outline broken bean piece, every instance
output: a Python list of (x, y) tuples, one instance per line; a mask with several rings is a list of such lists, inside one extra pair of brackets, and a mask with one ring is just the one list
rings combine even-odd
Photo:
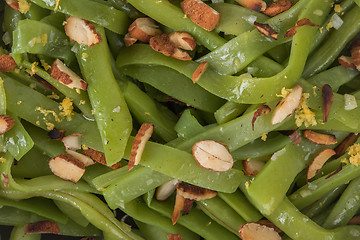
[(275, 40), (277, 40), (278, 36), (278, 34), (270, 25), (266, 24), (258, 23), (259, 22), (254, 22), (254, 27), (262, 34), (267, 37), (269, 37)]
[(91, 46), (98, 44), (102, 41), (101, 34), (97, 33), (95, 27), (92, 23), (88, 21), (74, 16), (71, 16), (66, 19), (65, 24), (64, 26), (66, 35), (71, 39), (69, 40), (75, 41), (78, 43), (82, 45)]
[(162, 33), (162, 31), (153, 19), (147, 17), (143, 18), (138, 18), (129, 26), (128, 30), (130, 37), (146, 43), (149, 42), (152, 37), (163, 34)]

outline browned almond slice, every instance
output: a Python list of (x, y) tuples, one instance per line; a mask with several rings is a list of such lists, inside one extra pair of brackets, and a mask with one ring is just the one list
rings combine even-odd
[(330, 110), (331, 106), (333, 102), (333, 92), (331, 86), (327, 84), (326, 84), (322, 86), (322, 93), (323, 111), (323, 121), (324, 123), (328, 121), (327, 120)]
[(173, 212), (172, 216), (172, 220), (171, 218), (173, 224), (177, 224), (176, 223), (180, 216), (182, 210), (184, 209), (185, 199), (184, 197), (180, 195), (178, 191), (177, 191), (175, 203)]
[(192, 59), (189, 54), (185, 51), (178, 48), (174, 48), (174, 52), (171, 56), (171, 57), (181, 60), (192, 60)]
[(150, 38), (154, 37), (154, 36), (162, 34), (162, 31), (153, 19), (147, 17), (145, 18), (138, 18), (129, 26), (128, 30), (129, 34), (131, 37), (146, 43), (149, 42)]
[(95, 162), (89, 157), (85, 155), (69, 149), (66, 149), (66, 152), (84, 164), (85, 167), (95, 164)]
[(15, 61), (12, 56), (4, 54), (0, 55), (0, 72), (11, 72), (17, 65)]
[(299, 105), (302, 97), (302, 93), (303, 89), (300, 85), (296, 85), (288, 95), (278, 103), (273, 112), (271, 122), (273, 125), (281, 122), (288, 116), (292, 114)]
[(144, 150), (145, 146), (147, 142), (150, 138), (153, 132), (154, 127), (153, 124), (145, 123), (143, 123), (140, 128), (134, 139), (131, 150), (131, 154), (130, 154), (128, 166), (128, 170), (132, 169), (134, 165), (138, 165), (141, 159), (142, 154)]
[(253, 116), (252, 123), (252, 130), (254, 130), (254, 126), (255, 122), (259, 116), (263, 115), (261, 114), (267, 115), (271, 110), (269, 106), (265, 105), (261, 105), (254, 114)]
[(168, 240), (183, 240), (183, 238), (178, 234), (171, 234), (167, 235)]
[(353, 145), (357, 140), (360, 136), (360, 134), (356, 133), (350, 133), (335, 149), (336, 155), (333, 157), (338, 158), (345, 154), (349, 146)]
[[(107, 166), (106, 157), (105, 159), (105, 154), (103, 153), (90, 148), (85, 148), (82, 153), (89, 157), (96, 162), (101, 164)], [(120, 162), (119, 162), (109, 166), (109, 167), (113, 169), (118, 169), (122, 167)]]
[(128, 47), (134, 44), (137, 40), (136, 38), (131, 37), (129, 33), (127, 33), (124, 37), (124, 39), (123, 39), (126, 46), (127, 47)]
[(81, 149), (81, 137), (84, 135), (80, 133), (75, 133), (73, 134), (72, 134), (62, 138), (62, 142), (63, 142), (66, 149), (74, 150), (78, 150)]
[(61, 140), (65, 135), (65, 130), (59, 130), (55, 128), (53, 129), (52, 130), (48, 132), (48, 136), (53, 140)]
[(254, 22), (254, 27), (262, 34), (267, 37), (274, 38), (272, 39), (277, 40), (278, 36), (278, 34), (270, 25), (266, 24), (258, 23), (259, 22)]
[(64, 85), (72, 89), (75, 88), (80, 89), (86, 91), (87, 87), (88, 84), (69, 68), (60, 60), (56, 59), (52, 65), (51, 69), (50, 70), (50, 75), (55, 79)]
[(170, 56), (174, 54), (175, 47), (174, 46), (170, 41), (168, 36), (165, 34), (160, 34), (162, 35), (158, 35), (151, 38), (149, 42), (151, 47), (156, 51), (160, 52), (165, 55), (168, 56)]
[(5, 133), (11, 129), (12, 129), (15, 123), (15, 120), (11, 117), (7, 115), (0, 115), (0, 135), (4, 134)]
[(184, 206), (182, 214), (182, 216), (188, 215), (190, 212), (192, 208), (194, 200), (185, 198)]
[(55, 222), (47, 221), (40, 221), (38, 222), (32, 223), (28, 223), (25, 228), (25, 234), (44, 233), (60, 234), (60, 230), (58, 226)]
[(156, 199), (160, 201), (164, 201), (165, 200), (174, 192), (179, 181), (178, 179), (174, 179), (166, 183), (157, 188), (156, 193)]
[(197, 82), (207, 69), (208, 67), (208, 63), (206, 62), (202, 62), (197, 68), (194, 72), (192, 76), (192, 82), (195, 83)]
[(266, 15), (272, 17), (277, 15), (283, 12), (288, 10), (289, 9), (293, 6), (293, 4), (291, 0), (278, 0), (280, 1), (276, 1), (269, 4), (263, 12)]
[(360, 215), (356, 215), (358, 216), (354, 216), (352, 219), (351, 218), (347, 224), (348, 225), (360, 225)]
[(278, 228), (275, 224), (270, 221), (266, 219), (263, 219), (256, 222), (260, 224), (274, 229), (277, 233), (281, 233), (282, 231), (282, 230)]
[(313, 161), (309, 166), (307, 173), (307, 179), (309, 179), (313, 178), (322, 167), (328, 159), (335, 155), (337, 153), (332, 149), (328, 148), (319, 153), (314, 159)]
[(337, 142), (336, 136), (328, 134), (323, 134), (315, 132), (311, 130), (305, 130), (303, 133), (304, 137), (310, 141), (317, 144), (323, 145), (327, 145), (336, 144)]
[(65, 24), (64, 26), (66, 35), (71, 39), (69, 40), (75, 41), (80, 44), (84, 45), (91, 46), (98, 44), (102, 41), (101, 35), (97, 33), (94, 25), (88, 21), (74, 16), (71, 16), (66, 19)]
[(54, 175), (58, 176), (64, 180), (66, 180), (70, 181), (74, 183), (78, 182), (84, 173), (85, 171), (85, 165), (80, 161), (69, 154), (61, 154), (49, 160), (49, 166)]
[(360, 71), (360, 38), (358, 39), (356, 39), (353, 43), (351, 49), (351, 55), (353, 64), (355, 65), (357, 70)]
[(247, 160), (243, 160), (242, 163), (245, 173), (246, 176), (256, 176), (262, 169), (265, 165), (266, 164), (262, 161), (255, 159), (249, 159)]
[(305, 18), (302, 19), (296, 22), (296, 26), (295, 26), (291, 28), (285, 33), (284, 37), (290, 37), (297, 33), (297, 28), (303, 26), (319, 26), (319, 25), (312, 23), (309, 19)]
[(280, 240), (282, 239), (280, 235), (274, 230), (275, 229), (262, 224), (249, 222), (240, 226), (239, 231), (240, 238), (244, 240)]
[(353, 68), (355, 69), (356, 67), (353, 62), (351, 57), (343, 56), (343, 55), (339, 57), (338, 60), (339, 64), (347, 68)]
[(205, 141), (200, 141), (194, 144), (192, 150), (193, 155), (195, 159), (201, 167), (212, 170), (218, 172), (223, 172), (227, 171), (231, 169), (234, 161), (232, 156), (228, 150), (223, 144), (210, 140), (203, 140)]
[(6, 0), (6, 3), (11, 7), (16, 10), (19, 10), (19, 5), (18, 0)]
[(176, 187), (177, 189), (178, 194), (179, 194), (185, 198), (187, 199), (199, 201), (209, 199), (215, 197), (217, 194), (217, 192), (212, 190), (207, 189), (196, 186), (183, 182), (179, 182)]
[(219, 23), (221, 15), (207, 4), (200, 0), (185, 0), (181, 2), (181, 7), (184, 12), (191, 20), (193, 22), (202, 28), (208, 31), (211, 31), (216, 28)]
[(293, 142), (294, 143), (297, 145), (300, 143), (301, 143), (302, 139), (298, 131), (299, 130), (288, 130), (284, 131), (278, 131), (282, 134), (289, 137)]
[(169, 38), (171, 43), (176, 47), (185, 50), (189, 50), (191, 51), (195, 49), (196, 45), (196, 41), (189, 33), (185, 32), (176, 31), (169, 34)]
[(244, 7), (258, 12), (263, 11), (265, 10), (267, 6), (265, 1), (260, 0), (234, 0), (238, 3)]

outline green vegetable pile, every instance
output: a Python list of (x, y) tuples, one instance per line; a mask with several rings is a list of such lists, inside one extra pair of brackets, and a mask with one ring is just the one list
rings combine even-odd
[[(10, 118), (13, 125), (0, 136), (0, 225), (14, 226), (10, 240), (40, 240), (43, 233), (53, 233), (87, 239), (164, 240), (181, 238), (185, 240), (205, 239), (210, 240), (254, 239), (254, 232), (243, 233), (250, 222), (273, 233), (275, 229), (262, 224), (274, 224), (281, 231), (276, 239), (331, 240), (360, 239), (360, 188), (360, 104), (360, 31), (360, 0), (292, 0), (293, 7), (272, 17), (244, 7), (232, 0), (203, 2), (222, 15), (214, 31), (206, 31), (184, 14), (180, 0), (7, 0), (0, 2), (1, 29), (0, 56), (0, 131)], [(189, 33), (196, 41), (196, 49), (186, 51), (193, 60), (182, 60), (160, 53), (147, 43), (138, 41), (130, 46), (125, 46), (124, 38), (134, 20), (146, 17), (152, 18), (165, 34), (180, 31)], [(50, 162), (70, 151), (63, 137), (71, 135), (80, 140), (78, 154), (91, 150), (104, 160), (88, 166), (78, 182), (64, 177), (72, 168), (54, 171)], [(231, 153), (233, 165), (229, 171), (218, 171), (204, 167), (194, 153), (196, 143), (212, 139)], [(191, 198), (192, 209), (174, 221), (174, 206), (179, 205), (179, 188), (175, 187), (177, 182), (185, 182), (201, 192), (205, 189), (217, 192), (215, 198)], [(70, 37), (65, 29), (71, 16), (84, 19), (100, 41), (92, 45), (81, 44)], [(88, 84), (86, 89), (72, 88), (52, 75), (57, 58)], [(140, 162), (128, 171), (127, 163), (133, 159), (134, 147), (139, 141), (140, 128), (145, 122), (153, 126), (153, 132), (142, 153)], [(276, 39), (254, 27), (254, 22), (265, 24), (276, 32)], [(159, 187), (171, 186), (173, 191), (167, 199), (158, 201)], [(293, 110), (286, 109), (297, 89), (303, 89)], [(49, 224), (56, 228), (36, 231), (32, 226), (39, 222)], [(208, 67), (196, 78), (194, 73), (202, 67), (205, 61)], [(131, 227), (124, 220), (124, 214), (135, 220)], [(272, 119), (283, 110), (284, 118), (277, 122)], [(11, 60), (15, 65), (10, 69), (2, 68)], [(210, 156), (216, 160), (222, 161), (222, 156)], [(203, 150), (211, 155), (212, 148)], [(300, 25), (305, 18), (309, 24)], [(296, 33), (286, 36), (294, 28)], [(340, 59), (348, 59), (347, 65)]]

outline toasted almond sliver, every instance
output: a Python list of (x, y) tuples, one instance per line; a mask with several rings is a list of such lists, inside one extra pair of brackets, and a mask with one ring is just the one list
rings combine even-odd
[(263, 219), (256, 222), (260, 224), (274, 229), (277, 233), (281, 233), (282, 231), (282, 230), (278, 228), (275, 224), (270, 221), (266, 219)]
[(129, 33), (127, 33), (124, 37), (124, 39), (123, 39), (126, 46), (127, 47), (128, 47), (134, 44), (137, 40), (136, 38), (131, 37)]
[(174, 179), (170, 181), (166, 183), (165, 183), (156, 189), (156, 199), (159, 201), (163, 201), (165, 200), (174, 192), (179, 181), (178, 179)]
[(167, 236), (168, 240), (183, 240), (183, 238), (178, 234), (168, 234)]
[(178, 48), (174, 48), (174, 52), (171, 56), (171, 57), (181, 60), (192, 60), (192, 59), (189, 54), (185, 51)]
[(238, 3), (244, 7), (258, 12), (263, 11), (265, 10), (267, 6), (265, 1), (259, 0), (234, 0)]
[(63, 179), (63, 180), (67, 180), (72, 182), (74, 183), (78, 182), (84, 173), (85, 171), (85, 165), (80, 161), (69, 154), (61, 154), (51, 159), (50, 158), (49, 165), (50, 169), (53, 173), (55, 175)]
[(255, 159), (249, 159), (247, 160), (243, 160), (242, 163), (245, 173), (245, 175), (250, 177), (252, 176), (256, 176), (262, 169), (265, 165), (266, 164), (262, 161)]
[(154, 36), (162, 34), (162, 31), (153, 19), (147, 17), (143, 18), (138, 18), (128, 27), (129, 35), (133, 38), (146, 43)]
[(263, 12), (266, 15), (272, 17), (277, 15), (283, 12), (288, 10), (289, 9), (293, 6), (293, 4), (291, 0), (278, 0), (280, 1), (273, 2), (269, 4)]
[(178, 191), (177, 191), (175, 203), (173, 212), (172, 216), (172, 220), (171, 218), (173, 224), (177, 224), (176, 223), (180, 216), (181, 211), (184, 209), (185, 199), (184, 197), (180, 195)]
[(205, 141), (200, 141), (194, 144), (192, 150), (193, 155), (195, 159), (201, 167), (212, 170), (218, 172), (224, 172), (228, 171), (232, 168), (234, 160), (232, 156), (228, 150), (223, 144), (210, 140), (203, 140)]
[(206, 62), (202, 62), (197, 68), (194, 72), (192, 76), (192, 82), (195, 83), (197, 82), (207, 69), (208, 67), (208, 63)]
[(326, 84), (322, 86), (322, 93), (323, 111), (323, 121), (324, 123), (328, 121), (327, 120), (330, 110), (331, 106), (333, 102), (333, 92), (331, 86), (327, 84)]
[(279, 234), (274, 230), (275, 229), (262, 224), (249, 222), (240, 226), (239, 231), (240, 238), (244, 240), (280, 240), (282, 239)]
[(350, 133), (335, 149), (336, 155), (333, 157), (338, 158), (345, 154), (349, 146), (350, 146), (355, 143), (360, 136), (360, 134), (356, 133)]
[(298, 27), (305, 26), (316, 26), (318, 27), (319, 25), (313, 23), (308, 19), (306, 18), (304, 18), (296, 22), (296, 26), (295, 26), (291, 28), (285, 33), (284, 37), (290, 37), (296, 34), (297, 30)]
[(193, 199), (189, 199), (185, 198), (184, 206), (182, 214), (182, 216), (188, 215), (190, 212), (192, 208), (194, 200)]
[(0, 115), (0, 135), (2, 135), (11, 129), (12, 129), (15, 124), (15, 120), (11, 117), (7, 115)]
[(6, 3), (11, 7), (16, 10), (19, 10), (19, 4), (18, 0), (6, 0)]
[(187, 199), (199, 201), (209, 199), (215, 197), (217, 194), (217, 192), (212, 190), (203, 188), (196, 186), (183, 182), (179, 182), (176, 187), (178, 194), (179, 194), (185, 198)]
[(353, 62), (351, 57), (343, 56), (343, 55), (339, 57), (338, 60), (339, 64), (347, 68), (351, 68), (355, 69), (356, 67), (354, 63)]
[(52, 130), (48, 132), (48, 136), (53, 140), (60, 140), (65, 136), (65, 132), (67, 131), (63, 130), (59, 130), (55, 128), (53, 129)]
[(71, 39), (69, 40), (75, 41), (80, 44), (88, 46), (92, 46), (98, 44), (102, 41), (101, 35), (97, 33), (94, 25), (88, 21), (74, 16), (71, 16), (66, 19), (65, 24), (64, 26), (66, 35)]
[(134, 139), (131, 150), (131, 152), (128, 165), (128, 170), (132, 169), (134, 165), (138, 165), (141, 159), (142, 154), (144, 150), (145, 146), (147, 142), (150, 138), (153, 132), (154, 127), (153, 124), (145, 123), (143, 123), (140, 128)]
[(258, 23), (259, 22), (254, 22), (254, 27), (262, 34), (267, 37), (269, 37), (275, 40), (277, 40), (278, 36), (278, 34), (270, 25), (266, 24)]
[(358, 216), (355, 216), (349, 220), (350, 221), (346, 224), (348, 225), (360, 225), (360, 215), (356, 215)]
[(83, 154), (79, 153), (75, 151), (69, 150), (71, 149), (66, 149), (66, 152), (84, 164), (85, 167), (95, 164), (95, 162), (89, 157)]
[(170, 56), (174, 54), (175, 48), (173, 44), (170, 41), (169, 37), (165, 34), (160, 34), (162, 35), (157, 35), (151, 38), (149, 42), (152, 49), (153, 49), (156, 51), (160, 52), (165, 55), (168, 56)]
[(260, 117), (262, 114), (267, 115), (269, 113), (270, 113), (271, 110), (269, 106), (263, 104), (263, 105), (260, 106), (254, 114), (253, 116), (252, 123), (252, 130), (254, 130), (254, 126), (255, 122), (259, 116)]
[(353, 64), (355, 65), (357, 70), (360, 71), (360, 38), (359, 38), (355, 40), (352, 45), (351, 50), (351, 55)]
[(66, 149), (75, 150), (75, 151), (81, 149), (81, 143), (82, 143), (81, 139), (83, 135), (82, 133), (76, 133), (72, 134), (62, 138), (62, 142), (63, 142)]
[(0, 72), (11, 72), (17, 65), (15, 61), (12, 56), (4, 54), (0, 55)]
[(282, 134), (289, 137), (293, 142), (294, 143), (297, 145), (300, 143), (301, 143), (302, 139), (298, 131), (299, 130), (291, 130), (287, 131), (278, 131)]
[(208, 31), (211, 31), (216, 28), (220, 21), (220, 19), (221, 15), (211, 7), (200, 0), (185, 0), (181, 2), (181, 7), (184, 12), (191, 20), (193, 22), (202, 28)]
[(39, 233), (37, 234), (44, 233), (59, 234), (60, 232), (60, 230), (58, 226), (55, 222), (47, 221), (38, 221), (40, 222), (29, 223), (26, 225), (25, 230), (25, 234), (32, 234)]
[(328, 148), (319, 153), (314, 159), (313, 162), (309, 165), (307, 173), (307, 179), (309, 179), (313, 178), (322, 167), (328, 159), (335, 155), (337, 153), (332, 149)]
[(329, 145), (336, 144), (337, 142), (336, 136), (328, 134), (323, 134), (315, 132), (311, 130), (305, 130), (303, 133), (304, 137), (310, 141), (317, 144), (324, 145)]
[(283, 99), (279, 102), (273, 111), (271, 122), (273, 125), (281, 122), (288, 116), (292, 114), (299, 105), (301, 101), (303, 88), (299, 85), (296, 85), (288, 95)]
[(196, 45), (196, 41), (189, 33), (185, 32), (176, 31), (169, 34), (169, 38), (171, 43), (176, 47), (185, 50), (189, 50), (191, 51), (195, 49)]
[(51, 77), (52, 77), (64, 85), (72, 89), (75, 88), (80, 89), (86, 91), (87, 87), (88, 84), (69, 68), (60, 60), (56, 59), (52, 65), (51, 68), (50, 73)]
[[(101, 164), (107, 166), (106, 157), (105, 159), (105, 154), (103, 153), (90, 148), (85, 148), (82, 153), (87, 156), (89, 157), (96, 162)], [(122, 167), (121, 163), (119, 162), (109, 166), (109, 167), (113, 169), (118, 169)]]

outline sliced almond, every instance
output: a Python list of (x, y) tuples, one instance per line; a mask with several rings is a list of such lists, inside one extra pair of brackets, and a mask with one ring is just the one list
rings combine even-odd
[(11, 129), (12, 129), (15, 123), (15, 120), (11, 117), (7, 115), (0, 115), (0, 135), (2, 135)]
[(242, 163), (244, 170), (245, 175), (250, 177), (255, 176), (262, 170), (265, 165), (265, 162), (255, 159), (249, 159), (247, 160), (243, 160)]
[(63, 179), (63, 180), (67, 180), (72, 182), (74, 183), (78, 182), (84, 173), (85, 171), (85, 165), (80, 161), (69, 154), (61, 154), (51, 159), (50, 158), (49, 165), (50, 169), (53, 173), (55, 175)]
[(76, 133), (63, 137), (61, 141), (62, 141), (66, 149), (75, 150), (75, 151), (81, 149), (81, 145), (82, 143), (81, 139), (83, 135), (82, 133)]
[(134, 44), (137, 40), (136, 38), (131, 37), (129, 33), (127, 33), (124, 37), (124, 39), (123, 39), (126, 46), (127, 47), (128, 47)]
[(85, 167), (95, 164), (95, 162), (89, 157), (83, 154), (79, 153), (75, 151), (69, 150), (71, 149), (66, 149), (66, 152), (84, 164)]
[(329, 145), (336, 144), (337, 142), (336, 136), (328, 134), (323, 134), (315, 132), (311, 130), (306, 130), (302, 132), (305, 138), (314, 143), (322, 145)]
[(360, 136), (360, 134), (358, 133), (350, 133), (335, 149), (336, 155), (333, 157), (338, 158), (345, 154), (349, 146), (353, 145), (357, 140)]
[(358, 39), (356, 39), (353, 43), (351, 49), (351, 55), (353, 64), (355, 65), (357, 70), (360, 71), (360, 38)]
[(299, 19), (296, 23), (296, 26), (295, 26), (291, 28), (285, 33), (284, 37), (290, 37), (296, 34), (297, 30), (298, 27), (305, 26), (305, 25), (308, 26), (316, 26), (318, 27), (319, 25), (312, 23), (309, 19), (305, 18), (304, 18), (300, 20)]
[(223, 144), (210, 140), (203, 140), (205, 141), (200, 141), (194, 144), (192, 150), (193, 155), (195, 159), (201, 167), (212, 170), (218, 172), (224, 172), (228, 171), (232, 168), (234, 160), (232, 156), (228, 150)]
[[(106, 157), (105, 159), (105, 154), (103, 153), (90, 148), (85, 148), (82, 153), (89, 157), (96, 162), (101, 164), (107, 166)], [(113, 169), (118, 169), (122, 167), (121, 163), (119, 162), (109, 166), (109, 167)]]
[(176, 187), (178, 194), (179, 194), (185, 198), (187, 199), (199, 201), (209, 199), (215, 197), (217, 194), (217, 192), (212, 190), (207, 189), (196, 186), (183, 182), (179, 182)]
[(168, 234), (167, 236), (168, 240), (183, 240), (183, 238), (178, 234)]
[(69, 40), (75, 41), (80, 44), (88, 46), (92, 46), (98, 44), (102, 41), (101, 34), (97, 33), (94, 25), (88, 21), (74, 16), (71, 16), (66, 19), (65, 24), (64, 26), (66, 35), (71, 39)]
[(174, 46), (170, 41), (168, 36), (165, 34), (160, 34), (162, 35), (157, 35), (151, 38), (149, 42), (151, 47), (156, 51), (160, 52), (165, 55), (168, 56), (170, 56), (174, 54), (175, 47)]
[(254, 27), (262, 34), (267, 37), (269, 37), (275, 40), (277, 40), (278, 36), (278, 34), (270, 25), (266, 24), (258, 23), (259, 22), (254, 22)]
[(174, 48), (174, 52), (171, 56), (171, 57), (181, 60), (186, 60), (184, 61), (192, 60), (192, 59), (189, 54), (185, 51), (178, 48)]
[(159, 201), (163, 201), (165, 200), (172, 195), (173, 191), (174, 192), (179, 181), (178, 179), (174, 179), (170, 181), (161, 185), (161, 186), (156, 189), (156, 199)]
[(333, 92), (331, 86), (327, 84), (326, 84), (322, 86), (322, 93), (323, 111), (323, 121), (324, 123), (328, 121), (327, 120), (330, 110), (331, 106), (333, 102)]
[(234, 0), (238, 3), (244, 7), (258, 12), (263, 11), (265, 10), (267, 6), (265, 1), (259, 0)]
[(353, 62), (351, 57), (343, 56), (343, 55), (339, 57), (338, 60), (339, 64), (347, 68), (353, 68), (355, 69), (356, 67), (354, 63)]
[(202, 28), (208, 31), (211, 31), (217, 27), (220, 21), (221, 16), (218, 12), (202, 1), (200, 0), (185, 0), (181, 2), (181, 7), (184, 12), (191, 20), (193, 22)]
[(239, 231), (240, 238), (244, 240), (280, 240), (282, 239), (280, 235), (274, 229), (274, 228), (261, 224), (257, 223), (249, 222), (240, 226)]
[(171, 219), (173, 224), (176, 224), (180, 216), (182, 210), (184, 209), (185, 199), (184, 197), (180, 195), (178, 191), (177, 192), (175, 202), (174, 211), (173, 209), (172, 219)]
[(11, 72), (17, 65), (15, 61), (12, 56), (4, 54), (0, 55), (0, 72)]
[(189, 199), (185, 198), (184, 206), (182, 214), (182, 216), (188, 215), (190, 212), (192, 208), (194, 200), (193, 199)]
[(171, 43), (176, 47), (181, 49), (186, 50), (192, 51), (195, 49), (196, 45), (196, 41), (189, 33), (185, 32), (175, 31), (177, 32), (173, 32), (168, 35)]
[(254, 114), (253, 116), (252, 123), (252, 130), (254, 130), (254, 126), (255, 122), (259, 116), (260, 117), (262, 114), (267, 115), (271, 111), (270, 107), (266, 105), (261, 105)]
[(25, 227), (25, 234), (40, 234), (44, 233), (59, 234), (60, 232), (60, 230), (58, 226), (55, 222), (47, 221), (40, 221), (38, 222), (32, 223), (28, 223)]
[(302, 139), (298, 131), (299, 130), (288, 130), (284, 131), (278, 131), (282, 134), (289, 137), (293, 142), (294, 143), (297, 145), (300, 143), (301, 143)]
[(59, 130), (55, 128), (53, 129), (52, 130), (48, 132), (48, 136), (53, 140), (61, 140), (65, 135), (65, 130)]
[(335, 155), (337, 153), (332, 149), (328, 148), (319, 153), (314, 159), (312, 163), (309, 165), (307, 173), (307, 179), (310, 179), (314, 177), (322, 167), (328, 159)]
[(138, 18), (129, 26), (128, 30), (131, 37), (146, 43), (149, 42), (150, 38), (154, 37), (154, 36), (162, 34), (162, 31), (153, 19), (146, 17), (144, 18)]
[(282, 231), (282, 230), (278, 228), (275, 224), (270, 221), (266, 219), (263, 219), (256, 222), (260, 224), (274, 229), (277, 233), (281, 233)]
[(202, 62), (197, 68), (194, 72), (192, 76), (192, 82), (195, 83), (197, 82), (207, 69), (208, 67), (208, 63), (206, 62)]
[(55, 79), (64, 85), (72, 89), (75, 88), (80, 89), (86, 91), (88, 84), (69, 68), (60, 60), (56, 59), (52, 65), (50, 71), (50, 75)]
[(346, 224), (348, 225), (360, 225), (360, 215), (356, 215), (358, 216), (355, 216), (349, 220), (350, 221)]
[(145, 146), (147, 142), (150, 138), (153, 132), (154, 127), (153, 124), (145, 123), (143, 123), (140, 128), (134, 139), (131, 150), (131, 154), (130, 154), (128, 166), (128, 170), (132, 169), (134, 165), (138, 165), (141, 159), (142, 154), (144, 150)]
[(16, 10), (19, 10), (19, 4), (18, 0), (6, 0), (6, 3), (11, 7)]
[(276, 1), (269, 4), (263, 12), (266, 15), (272, 17), (277, 15), (283, 12), (288, 10), (289, 9), (293, 6), (293, 2), (290, 0), (278, 0), (280, 1)]
[(295, 110), (299, 105), (301, 101), (303, 88), (299, 85), (296, 85), (288, 95), (278, 103), (273, 112), (271, 122), (273, 125), (282, 122), (287, 116), (292, 115)]

